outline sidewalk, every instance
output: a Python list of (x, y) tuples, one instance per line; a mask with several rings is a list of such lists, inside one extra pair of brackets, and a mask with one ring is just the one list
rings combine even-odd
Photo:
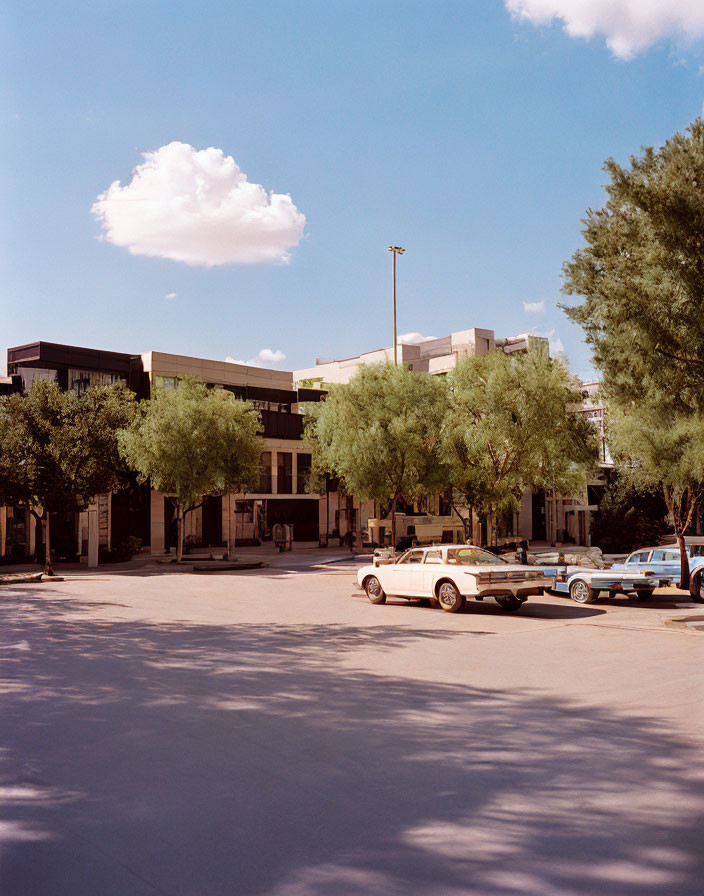
[[(90, 569), (85, 563), (54, 563), (55, 576), (68, 578), (107, 575), (120, 573), (149, 574), (191, 572), (193, 564), (207, 562), (211, 556), (220, 560), (226, 553), (226, 548), (200, 549), (184, 555), (181, 566), (175, 562), (175, 553), (167, 554), (163, 552), (153, 554), (146, 552), (135, 555), (130, 561), (119, 563), (106, 563)], [(235, 556), (238, 561), (248, 562), (261, 561), (265, 567), (306, 569), (318, 565), (354, 561), (356, 556), (344, 547), (333, 546), (321, 549), (316, 542), (295, 542), (292, 551), (279, 552), (272, 542), (266, 542), (259, 546), (235, 547)], [(0, 565), (0, 584), (24, 581), (26, 577), (40, 575), (44, 568), (36, 563), (27, 563)], [(360, 559), (370, 556), (363, 554)]]

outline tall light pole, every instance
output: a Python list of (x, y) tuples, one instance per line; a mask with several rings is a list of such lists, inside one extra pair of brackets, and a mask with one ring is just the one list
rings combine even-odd
[(394, 364), (397, 365), (397, 334), (396, 311), (396, 259), (397, 255), (402, 255), (405, 251), (404, 247), (390, 245), (388, 249), (392, 254), (393, 303), (393, 336)]

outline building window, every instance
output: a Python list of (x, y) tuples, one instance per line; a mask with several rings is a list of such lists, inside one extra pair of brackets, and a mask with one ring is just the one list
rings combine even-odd
[(69, 368), (68, 373), (68, 389), (82, 394), (90, 388), (97, 386), (106, 386), (114, 384), (119, 384), (126, 385), (126, 379), (120, 375), (98, 371)]
[(292, 494), (292, 452), (277, 452), (277, 494)]
[(154, 384), (156, 388), (167, 390), (173, 390), (176, 388), (177, 378), (172, 376), (162, 376), (158, 375), (154, 377)]
[(312, 459), (311, 454), (307, 453), (297, 453), (297, 493), (302, 494), (307, 492), (310, 475)]
[(247, 523), (252, 523), (254, 519), (254, 502), (251, 500), (236, 500), (235, 513), (238, 515), (240, 522)]
[(265, 451), (261, 453), (261, 460), (260, 481), (259, 492), (265, 494), (272, 494), (272, 453), (269, 451)]
[(58, 370), (52, 369), (21, 367), (20, 370), (22, 381), (22, 387), (23, 391), (28, 392), (31, 390), (33, 383), (39, 380), (54, 383), (58, 382)]

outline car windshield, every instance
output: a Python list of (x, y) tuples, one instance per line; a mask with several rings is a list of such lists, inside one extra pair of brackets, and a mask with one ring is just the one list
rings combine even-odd
[(486, 551), (476, 548), (450, 548), (447, 552), (447, 563), (451, 564), (470, 565), (495, 565), (507, 562), (502, 559)]

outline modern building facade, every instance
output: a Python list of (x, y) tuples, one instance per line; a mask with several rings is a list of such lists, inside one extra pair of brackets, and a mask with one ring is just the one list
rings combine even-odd
[[(135, 354), (112, 352), (40, 341), (8, 349), (8, 376), (0, 385), (0, 393), (28, 390), (39, 379), (57, 383), (63, 388), (81, 391), (98, 384), (123, 383), (144, 399), (156, 389), (174, 389), (181, 378), (193, 377), (214, 388), (222, 388), (255, 405), (262, 418), (260, 487), (256, 493), (205, 498), (203, 505), (186, 516), (186, 544), (214, 548), (230, 541), (254, 543), (270, 537), (274, 523), (292, 523), (295, 541), (322, 541), (367, 529), (367, 523), (387, 510), (372, 502), (339, 495), (332, 481), (323, 496), (306, 491), (312, 453), (303, 438), (302, 403), (324, 399), (327, 384), (346, 383), (364, 364), (393, 359), (393, 346), (341, 360), (318, 360), (313, 368), (285, 371), (153, 351)], [(175, 545), (175, 521), (170, 497), (133, 481), (128, 487), (110, 495), (97, 496), (88, 512), (52, 517), (52, 541), (66, 558), (87, 555), (90, 513), (96, 514), (100, 548), (110, 551), (134, 535), (151, 553), (162, 553)], [(474, 328), (413, 344), (401, 344), (397, 347), (398, 361), (419, 372), (441, 375), (450, 372), (464, 355), (485, 355), (492, 351), (549, 350), (548, 339), (527, 335), (497, 339), (493, 330)], [(566, 535), (583, 543), (588, 537), (589, 501), (586, 494), (582, 500), (564, 499), (551, 503), (543, 494), (525, 495), (519, 512), (501, 523), (498, 533), (482, 532), (486, 538), (544, 540)], [(31, 516), (25, 508), (1, 508), (0, 513), (0, 557), (10, 555), (18, 559), (34, 552), (36, 538)], [(426, 498), (420, 507), (400, 507), (411, 514), (415, 510), (442, 516), (451, 512), (442, 495)]]

